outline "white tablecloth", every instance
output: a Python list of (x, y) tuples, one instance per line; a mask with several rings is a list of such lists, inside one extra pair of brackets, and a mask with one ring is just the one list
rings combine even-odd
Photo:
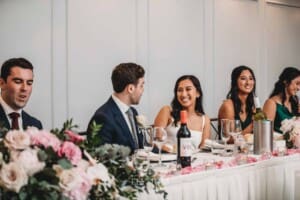
[[(165, 189), (168, 193), (168, 199), (173, 200), (191, 200), (195, 199), (220, 200), (269, 200), (290, 200), (295, 199), (295, 172), (300, 169), (300, 155), (298, 154), (282, 157), (275, 157), (268, 160), (258, 162), (229, 168), (212, 170), (170, 177), (162, 179), (165, 186)], [(148, 194), (141, 194), (140, 199), (147, 199), (151, 200), (156, 199), (163, 199), (161, 195), (152, 193)]]

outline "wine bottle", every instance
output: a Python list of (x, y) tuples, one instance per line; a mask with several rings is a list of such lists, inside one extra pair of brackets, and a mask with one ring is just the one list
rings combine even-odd
[(267, 116), (266, 115), (263, 111), (260, 104), (259, 98), (256, 96), (254, 96), (254, 102), (256, 110), (256, 111), (253, 118), (255, 122), (256, 121), (263, 120), (267, 120)]
[(180, 113), (180, 119), (181, 125), (177, 133), (177, 163), (179, 166), (180, 164), (182, 168), (186, 167), (191, 166), (192, 145), (191, 140), (191, 134), (187, 126), (187, 112), (184, 110), (183, 109)]

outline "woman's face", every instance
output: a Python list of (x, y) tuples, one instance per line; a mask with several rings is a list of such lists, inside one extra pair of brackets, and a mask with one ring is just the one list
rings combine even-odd
[(300, 76), (297, 77), (291, 81), (291, 83), (287, 85), (286, 90), (286, 91), (288, 95), (292, 96), (296, 95), (297, 91), (299, 91), (300, 89)]
[(187, 79), (179, 82), (177, 90), (177, 99), (182, 106), (186, 108), (189, 107), (195, 107), (196, 99), (198, 97), (200, 97), (200, 93), (199, 93), (194, 85), (191, 80)]
[(249, 70), (243, 70), (237, 80), (237, 84), (239, 92), (239, 93), (248, 94), (252, 92), (254, 88), (255, 84), (255, 82), (254, 78)]

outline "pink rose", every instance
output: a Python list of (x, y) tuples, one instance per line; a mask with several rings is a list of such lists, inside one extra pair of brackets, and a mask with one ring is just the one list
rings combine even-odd
[(70, 140), (71, 141), (75, 143), (77, 143), (82, 142), (85, 138), (85, 137), (75, 133), (70, 130), (66, 130), (65, 133), (66, 134), (67, 134)]
[(59, 139), (53, 134), (44, 130), (42, 130), (40, 131), (34, 128), (29, 128), (31, 129), (27, 129), (27, 133), (31, 136), (31, 141), (32, 145), (36, 145), (46, 147), (44, 148), (51, 147), (52, 147), (55, 152), (57, 152), (59, 150), (61, 143)]
[(73, 143), (68, 141), (65, 141), (61, 146), (61, 147), (58, 152), (58, 155), (62, 157), (63, 156), (64, 156), (71, 161), (72, 164), (75, 165), (82, 159), (82, 154), (80, 148)]

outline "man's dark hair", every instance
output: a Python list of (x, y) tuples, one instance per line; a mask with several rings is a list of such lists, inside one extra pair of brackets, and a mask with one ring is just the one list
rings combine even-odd
[(143, 67), (134, 63), (121, 63), (115, 67), (112, 73), (111, 80), (112, 80), (113, 88), (116, 93), (119, 93), (123, 91), (128, 84), (132, 84), (136, 85), (137, 84), (139, 79), (144, 77), (145, 72), (143, 68)]
[(4, 62), (1, 68), (1, 78), (5, 81), (6, 81), (8, 76), (9, 76), (11, 72), (11, 68), (15, 67), (19, 67), (25, 69), (29, 69), (33, 71), (33, 66), (29, 61), (24, 58), (12, 58)]

